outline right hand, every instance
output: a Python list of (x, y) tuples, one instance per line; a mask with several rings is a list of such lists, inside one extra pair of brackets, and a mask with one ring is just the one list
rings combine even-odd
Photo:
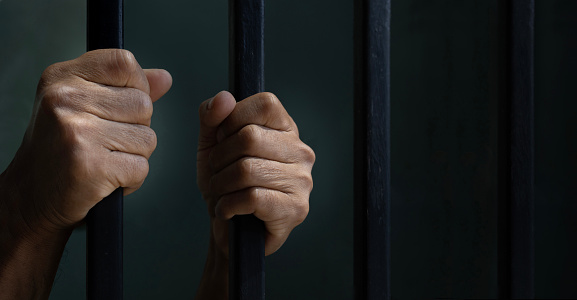
[(129, 51), (108, 49), (89, 52), (74, 60), (55, 64), (46, 69), (39, 83), (33, 115), (24, 139), (13, 161), (2, 176), (13, 196), (6, 199), (12, 216), (24, 222), (27, 228), (33, 231), (70, 229), (82, 221), (92, 207), (119, 187), (124, 187), (124, 195), (132, 193), (142, 185), (149, 169), (148, 160), (155, 148), (157, 141), (155, 133), (150, 127), (153, 103), (168, 91), (172, 83), (171, 75), (163, 70), (143, 70)]

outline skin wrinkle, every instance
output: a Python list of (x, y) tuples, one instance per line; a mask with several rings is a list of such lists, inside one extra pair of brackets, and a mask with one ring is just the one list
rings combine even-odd
[[(244, 137), (240, 139), (241, 146), (233, 145), (232, 143), (237, 135), (230, 136), (214, 148), (208, 156), (214, 171), (218, 172), (232, 164), (232, 161), (227, 165), (218, 164), (219, 160), (215, 159), (222, 156), (227, 152), (230, 147), (235, 146), (243, 156), (237, 157), (239, 159), (251, 157), (261, 158), (286, 164), (294, 164), (300, 162), (302, 156), (306, 157), (307, 156), (305, 152), (310, 152), (310, 148), (307, 146), (301, 147), (296, 151), (289, 151), (289, 146), (295, 147), (286, 142), (281, 142), (273, 144), (275, 148), (274, 152), (278, 153), (282, 153), (283, 158), (274, 158), (261, 156), (257, 156), (257, 153), (263, 149), (257, 145), (262, 145), (263, 141), (270, 140), (277, 137), (270, 134), (280, 133), (280, 131), (264, 127), (265, 126), (251, 124), (244, 127), (237, 134), (241, 134), (242, 130), (248, 126), (255, 126), (267, 132), (266, 134), (260, 133), (255, 135), (259, 136), (258, 138), (250, 137)], [(252, 129), (251, 132), (258, 132), (258, 129)], [(266, 135), (266, 137), (261, 137)]]
[[(165, 70), (142, 70), (130, 52), (118, 50), (96, 50), (88, 53), (75, 60), (50, 66), (43, 74), (38, 86), (33, 116), (20, 149), (6, 174), (16, 182), (35, 187), (15, 201), (24, 221), (15, 219), (13, 229), (28, 234), (23, 249), (7, 260), (5, 254), (0, 259), (10, 274), (0, 277), (0, 289), (14, 299), (29, 298), (32, 293), (24, 289), (36, 284), (40, 295), (47, 298), (58, 267), (58, 262), (73, 227), (82, 222), (90, 208), (121, 185), (125, 195), (130, 194), (142, 185), (149, 171), (148, 159), (157, 145), (156, 133), (149, 128), (154, 102), (170, 89), (171, 78)], [(264, 221), (266, 231), (265, 254), (272, 254), (284, 243), (295, 226), (304, 220), (308, 211), (308, 187), (312, 181), (310, 173), (314, 160), (314, 152), (299, 139), (296, 125), (277, 98), (269, 93), (258, 94), (238, 102), (229, 92), (222, 92), (213, 97), (211, 110), (204, 101), (199, 107), (200, 127), (197, 160), (197, 181), (211, 218), (211, 232), (207, 262), (197, 295), (200, 299), (226, 300), (228, 255), (228, 222), (221, 219), (251, 212)], [(50, 236), (29, 233), (35, 229), (42, 233), (49, 229)], [(27, 252), (34, 249), (41, 249), (41, 257)], [(7, 234), (0, 227), (0, 238)], [(7, 244), (20, 242), (8, 239)], [(22, 267), (21, 260), (30, 263)]]
[[(132, 113), (129, 115), (134, 116), (138, 116), (139, 121), (129, 121), (127, 120), (120, 123), (131, 123), (135, 124), (148, 125), (153, 113), (153, 107), (151, 98), (140, 90), (134, 89), (128, 89), (123, 91), (122, 98), (116, 97), (116, 99), (109, 101), (101, 101), (96, 104), (91, 104), (93, 109), (86, 112), (94, 115), (101, 119), (102, 119), (114, 122), (120, 122), (113, 119), (110, 112), (117, 112), (121, 103), (120, 110), (123, 111), (137, 112), (136, 114)], [(115, 89), (108, 86), (108, 90)], [(110, 93), (115, 93), (114, 91), (110, 91)], [(134, 95), (138, 93), (138, 97)], [(114, 97), (112, 96), (109, 98), (113, 99)]]
[(259, 174), (261, 181), (270, 183), (271, 186), (264, 186), (267, 188), (272, 188), (284, 191), (292, 191), (293, 186), (289, 185), (283, 185), (282, 183), (291, 179), (283, 170), (292, 165), (281, 163), (274, 163), (288, 165), (285, 167), (278, 167), (270, 162), (273, 162), (266, 159), (250, 157), (251, 158), (243, 158), (235, 162), (229, 167), (224, 169), (212, 177), (210, 182), (211, 190), (217, 195), (221, 194), (215, 191), (224, 191), (228, 190), (221, 185), (226, 185), (229, 181), (227, 175), (232, 174), (237, 174), (235, 177), (239, 179), (238, 185), (244, 186), (245, 184), (252, 185), (253, 174)]

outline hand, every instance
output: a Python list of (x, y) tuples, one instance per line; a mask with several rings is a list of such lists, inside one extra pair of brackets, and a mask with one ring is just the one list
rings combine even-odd
[(92, 207), (118, 187), (124, 187), (125, 195), (133, 192), (141, 186), (148, 172), (148, 160), (156, 146), (156, 135), (150, 127), (153, 105), (170, 88), (172, 80), (168, 72), (161, 70), (143, 70), (129, 51), (112, 49), (89, 52), (74, 60), (52, 65), (43, 73), (38, 87), (33, 116), (21, 146), (14, 160), (3, 175), (5, 181), (15, 188), (10, 205), (30, 230), (58, 230), (70, 228), (81, 222)]
[(228, 257), (228, 220), (237, 215), (253, 214), (264, 222), (266, 230), (265, 245), (265, 254), (270, 255), (280, 248), (292, 230), (305, 219), (309, 209), (309, 195), (313, 186), (311, 172), (315, 159), (313, 150), (300, 140), (297, 126), (276, 97), (269, 93), (261, 93), (237, 103), (229, 92), (221, 92), (217, 96), (202, 103), (200, 107), (200, 129), (197, 161), (198, 183), (201, 192), (207, 204), (212, 223), (212, 237), (218, 249), (224, 257)]

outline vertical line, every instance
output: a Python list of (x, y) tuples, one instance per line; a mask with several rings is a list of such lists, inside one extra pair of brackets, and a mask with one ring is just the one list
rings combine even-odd
[[(230, 90), (237, 99), (241, 100), (264, 90), (264, 0), (229, 0), (229, 80)], [(237, 216), (232, 219), (229, 228), (229, 300), (261, 300), (265, 299), (264, 278), (264, 223), (251, 214), (250, 216)]]
[[(123, 189), (119, 188), (99, 203), (87, 215), (87, 299), (92, 300), (106, 299), (111, 300), (118, 300), (123, 298), (123, 260), (122, 256), (123, 246), (123, 221), (122, 217), (123, 211)], [(87, 0), (87, 47), (89, 51), (98, 49), (111, 48), (123, 48), (123, 0)]]
[(499, 297), (505, 299), (523, 299), (534, 298), (534, 153), (535, 149), (534, 134), (534, 27), (535, 5), (534, 0), (502, 0), (499, 5), (500, 57), (499, 65), (503, 68), (499, 75), (499, 129), (499, 271)]
[(355, 0), (355, 102), (354, 106), (355, 180), (354, 184), (355, 194), (354, 214), (355, 218), (354, 225), (355, 229), (354, 270), (355, 299), (360, 300), (368, 299), (372, 300), (391, 299), (390, 278), (390, 207), (391, 203), (390, 180), (390, 36), (391, 0)]

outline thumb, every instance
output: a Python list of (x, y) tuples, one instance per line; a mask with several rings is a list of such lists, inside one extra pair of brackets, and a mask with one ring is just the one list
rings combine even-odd
[(236, 105), (236, 101), (233, 95), (226, 91), (222, 91), (212, 98), (205, 101), (200, 105), (199, 112), (200, 121), (199, 144), (199, 150), (203, 150), (211, 147), (218, 143), (217, 136), (217, 130), (219, 126), (230, 114), (234, 109)]
[(150, 90), (150, 96), (153, 102), (154, 102), (161, 98), (164, 94), (168, 92), (172, 85), (172, 77), (168, 71), (160, 69), (144, 69), (144, 72), (147, 78), (149, 84)]

